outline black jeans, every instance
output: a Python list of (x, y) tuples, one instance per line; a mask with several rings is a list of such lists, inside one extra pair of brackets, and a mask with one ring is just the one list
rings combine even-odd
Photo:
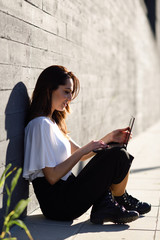
[(105, 194), (106, 190), (110, 187), (112, 183), (117, 184), (121, 182), (125, 177), (128, 172), (132, 162), (133, 158), (125, 149), (117, 147), (109, 149), (96, 154), (82, 170), (76, 178), (73, 174), (66, 181), (60, 180), (54, 185), (49, 184), (44, 177), (33, 180), (33, 185), (35, 193), (40, 205), (42, 211), (44, 215), (48, 218), (58, 220), (72, 220), (80, 216), (86, 211), (100, 198)]

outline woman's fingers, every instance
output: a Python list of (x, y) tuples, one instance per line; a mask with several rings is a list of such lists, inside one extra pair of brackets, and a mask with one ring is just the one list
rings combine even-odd
[(119, 129), (119, 131), (123, 132), (126, 131), (130, 131), (130, 127), (126, 127), (126, 128)]
[(107, 146), (106, 142), (105, 144), (102, 140), (98, 141), (93, 141), (93, 149), (91, 150), (95, 150), (101, 148), (106, 148)]
[(129, 127), (125, 127), (127, 128), (118, 129), (114, 131), (113, 132), (113, 142), (124, 143), (127, 141), (128, 135), (129, 133), (130, 135), (130, 128)]
[(106, 144), (101, 140), (99, 141), (94, 141), (94, 148), (101, 148), (106, 147)]

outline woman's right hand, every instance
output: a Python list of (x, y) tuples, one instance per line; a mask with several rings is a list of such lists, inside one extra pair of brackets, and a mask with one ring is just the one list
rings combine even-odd
[[(95, 153), (89, 154), (89, 153), (99, 148), (105, 148), (107, 145), (101, 140), (97, 141), (92, 141), (86, 145), (82, 147), (77, 149), (72, 155), (63, 162), (59, 164), (54, 167), (45, 167), (43, 170), (44, 175), (49, 183), (53, 185), (54, 184), (60, 179), (68, 173), (79, 161), (80, 160), (86, 160), (87, 158), (86, 159), (87, 153), (88, 155), (92, 155)], [(86, 155), (85, 157), (82, 156)], [(87, 156), (90, 157), (92, 156)]]
[(85, 155), (91, 152), (92, 151), (96, 150), (100, 148), (106, 148), (107, 146), (106, 142), (105, 144), (104, 141), (100, 140), (98, 141), (94, 140), (88, 143), (88, 144), (82, 147), (81, 146), (81, 150), (83, 154), (84, 155)]

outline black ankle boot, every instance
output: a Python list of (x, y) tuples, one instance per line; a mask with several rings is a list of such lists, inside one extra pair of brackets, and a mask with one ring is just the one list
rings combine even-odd
[(113, 200), (112, 195), (110, 191), (108, 191), (108, 193), (101, 199), (96, 203), (93, 206), (91, 212), (90, 220), (92, 223), (99, 224), (103, 224), (103, 222), (111, 222), (120, 224), (125, 223), (131, 222), (137, 219), (139, 216), (138, 212), (134, 211), (127, 211), (124, 207), (120, 206), (117, 202)]
[(118, 204), (123, 206), (128, 210), (132, 210), (136, 211), (140, 214), (144, 214), (149, 212), (151, 209), (151, 205), (145, 202), (142, 202), (128, 194), (126, 191), (122, 196), (118, 197), (114, 197), (114, 198), (118, 203)]

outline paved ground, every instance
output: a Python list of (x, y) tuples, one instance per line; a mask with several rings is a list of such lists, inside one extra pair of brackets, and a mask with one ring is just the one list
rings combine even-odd
[[(142, 216), (137, 220), (131, 223), (124, 225), (116, 225), (112, 223), (107, 223), (103, 225), (95, 225), (90, 223), (89, 218), (89, 211), (79, 218), (72, 222), (58, 222), (47, 220), (41, 214), (40, 210), (35, 211), (32, 215), (27, 217), (25, 221), (34, 239), (35, 240), (61, 240), (65, 239), (70, 240), (131, 240), (160, 240), (160, 215), (159, 211), (160, 207), (160, 135), (160, 122), (155, 125), (137, 137), (133, 138), (128, 147), (128, 151), (135, 156), (127, 189), (129, 193), (142, 200), (152, 204), (152, 208), (151, 212), (144, 216)], [(24, 233), (24, 231), (16, 227), (12, 228), (12, 236), (17, 236), (17, 240), (24, 240), (28, 239)]]

